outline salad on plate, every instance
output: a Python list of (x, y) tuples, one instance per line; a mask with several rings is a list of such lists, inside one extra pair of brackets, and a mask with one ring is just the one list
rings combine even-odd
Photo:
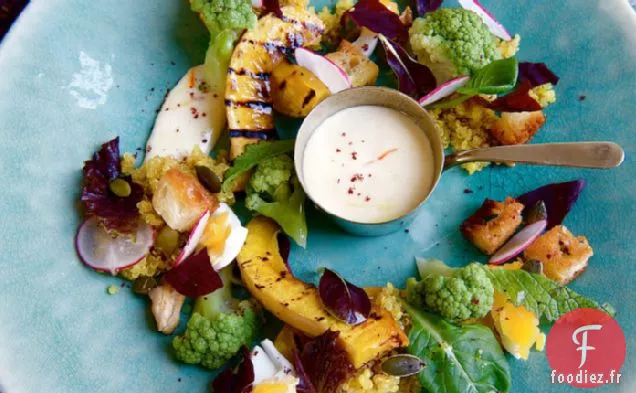
[[(444, 146), (450, 151), (528, 143), (544, 124), (559, 79), (545, 64), (517, 60), (521, 36), (509, 33), (477, 0), (463, 0), (442, 6), (442, 0), (419, 0), (405, 8), (390, 0), (340, 0), (333, 9), (315, 10), (306, 0), (190, 0), (190, 6), (211, 33), (204, 64), (193, 66), (167, 95), (157, 115), (142, 162), (137, 155), (120, 151), (119, 138), (107, 141), (84, 164), (81, 191), (84, 218), (75, 240), (78, 255), (86, 267), (130, 281), (135, 294), (146, 297), (158, 332), (174, 337), (168, 352), (176, 361), (212, 370), (210, 388), (215, 392), (293, 392), (316, 393), (351, 392), (512, 392), (513, 381), (506, 352), (519, 362), (545, 349), (545, 326), (575, 308), (595, 308), (614, 316), (615, 308), (575, 292), (566, 286), (584, 272), (594, 251), (586, 238), (564, 226), (563, 221), (585, 186), (584, 179), (549, 185), (498, 201), (487, 199), (457, 230), (489, 259), (487, 264), (469, 261), (461, 268), (451, 268), (442, 261), (414, 256), (419, 274), (404, 283), (387, 283), (381, 287), (360, 287), (331, 269), (321, 269), (318, 283), (304, 282), (295, 276), (288, 262), (291, 243), (307, 248), (306, 195), (297, 175), (293, 157), (294, 139), (280, 139), (274, 120), (279, 117), (304, 118), (326, 98), (347, 89), (378, 84), (379, 74), (390, 74), (389, 86), (417, 101), (432, 116)], [(462, 164), (468, 175), (483, 170), (488, 162)], [(349, 182), (372, 181), (369, 174), (353, 174)], [(265, 325), (283, 326), (275, 335), (265, 335)], [(395, 151), (390, 149), (378, 156), (378, 162)], [(106, 292), (114, 295), (119, 288), (110, 286)]]

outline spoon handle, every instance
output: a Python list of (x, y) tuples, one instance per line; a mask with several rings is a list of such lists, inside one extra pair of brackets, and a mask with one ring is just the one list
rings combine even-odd
[(624, 151), (618, 144), (611, 142), (574, 142), (570, 143), (557, 143), (499, 146), (495, 147), (461, 151), (445, 156), (444, 169), (467, 162), (480, 161), (511, 162), (540, 165), (562, 166), (588, 168), (611, 168), (619, 166), (624, 158)]

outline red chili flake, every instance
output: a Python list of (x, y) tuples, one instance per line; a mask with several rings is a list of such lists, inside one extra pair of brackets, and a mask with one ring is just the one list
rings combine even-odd
[(190, 92), (189, 94), (190, 98), (194, 98), (194, 92)]
[(357, 152), (352, 152), (351, 155), (353, 160), (357, 160)]
[(201, 115), (202, 117), (206, 117), (206, 113), (204, 111)]
[(197, 111), (197, 109), (193, 107), (191, 107), (190, 110), (192, 114), (195, 114)]
[(372, 199), (368, 196), (365, 197), (365, 202), (368, 202)]
[(363, 51), (367, 51), (369, 47), (370, 46), (366, 43), (364, 43), (361, 48), (362, 48)]
[(347, 192), (349, 193), (347, 194), (353, 194), (354, 192), (354, 191), (353, 187), (350, 187)]
[(349, 144), (348, 145), (350, 146), (354, 143), (351, 141), (347, 143)]
[(163, 110), (165, 111), (169, 111), (169, 108), (167, 107)]
[(341, 149), (337, 148), (336, 151), (336, 153), (340, 153), (341, 151)]
[(194, 116), (194, 119), (198, 119), (199, 117), (198, 113), (197, 115), (196, 113)]
[(362, 181), (364, 179), (364, 175), (360, 173), (355, 173), (350, 180), (351, 182)]
[(343, 137), (347, 136), (346, 135), (346, 132), (342, 132), (341, 135)]
[(150, 145), (148, 145), (146, 149), (146, 152), (149, 153), (152, 151), (152, 146)]

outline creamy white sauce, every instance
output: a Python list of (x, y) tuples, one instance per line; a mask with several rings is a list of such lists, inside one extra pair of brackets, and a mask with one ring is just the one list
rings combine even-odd
[(203, 153), (208, 154), (220, 136), (224, 122), (219, 120), (225, 117), (225, 109), (222, 101), (224, 98), (208, 90), (203, 82), (203, 66), (199, 65), (190, 69), (180, 80), (176, 86), (169, 92), (157, 116), (156, 121), (146, 147), (146, 159), (156, 156), (172, 156), (178, 158), (183, 158), (189, 155), (196, 145)]
[(434, 156), (428, 137), (408, 116), (394, 109), (376, 106), (360, 106), (343, 110), (326, 119), (314, 132), (305, 149), (303, 163), (303, 176), (306, 190), (315, 202), (328, 212), (351, 221), (362, 223), (382, 223), (398, 218), (410, 212), (429, 194), (434, 176)]

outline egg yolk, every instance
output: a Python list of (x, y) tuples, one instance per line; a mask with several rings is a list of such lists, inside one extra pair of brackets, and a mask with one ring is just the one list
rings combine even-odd
[(229, 213), (225, 211), (225, 213), (210, 217), (205, 229), (201, 242), (204, 247), (206, 247), (210, 256), (220, 256), (223, 252), (227, 240), (231, 232), (231, 228), (228, 222)]

